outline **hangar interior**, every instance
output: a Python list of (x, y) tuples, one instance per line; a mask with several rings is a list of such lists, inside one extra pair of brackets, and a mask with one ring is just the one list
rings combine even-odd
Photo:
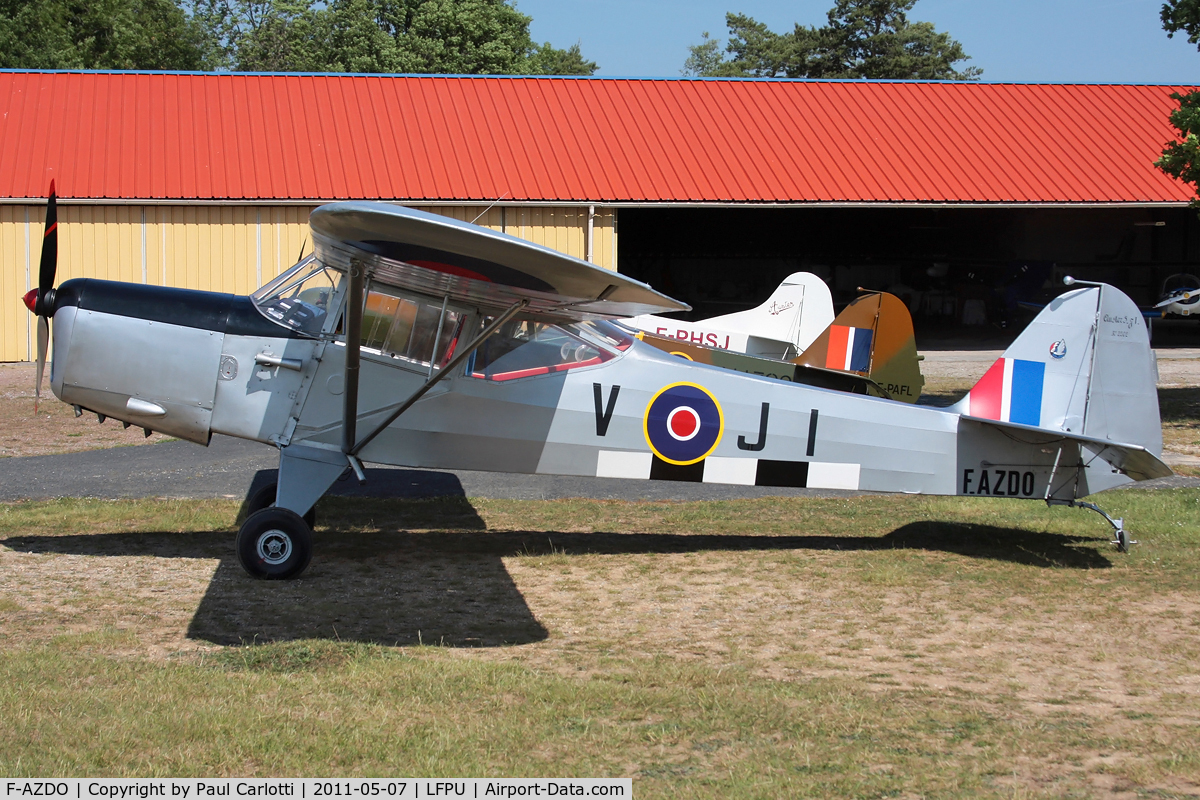
[[(1043, 303), (1065, 290), (1060, 278), (1068, 274), (1084, 280), (1102, 280), (1120, 287), (1144, 308), (1158, 301), (1165, 279), (1180, 273), (1200, 274), (1200, 221), (1195, 210), (1179, 206), (1046, 206), (860, 207), (713, 207), (623, 208), (619, 211), (620, 271), (693, 304), (692, 319), (745, 309), (764, 301), (783, 278), (795, 271), (813, 272), (827, 281), (839, 309), (855, 297), (857, 287), (886, 290), (903, 297), (912, 309), (917, 330), (925, 339), (947, 337), (981, 340), (1006, 336), (1014, 324), (1018, 331), (1034, 312), (1018, 302)], [(1200, 344), (1200, 319), (1171, 318), (1154, 324), (1155, 343)]]

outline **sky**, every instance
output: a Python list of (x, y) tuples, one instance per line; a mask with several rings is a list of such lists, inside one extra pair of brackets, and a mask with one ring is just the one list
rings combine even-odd
[[(957, 65), (983, 68), (983, 82), (1115, 83), (1200, 84), (1200, 52), (1180, 34), (1169, 40), (1158, 17), (1163, 0), (919, 0), (909, 15), (910, 21), (927, 21), (960, 42), (971, 60)], [(823, 26), (833, 0), (537, 0), (516, 0), (517, 9), (532, 17), (531, 32), (535, 40), (563, 48), (579, 42), (584, 57), (599, 64), (598, 75), (609, 77), (679, 77), (690, 45), (699, 43), (704, 30), (724, 42), (727, 32), (724, 21), (726, 12), (745, 13), (782, 34), (796, 24)]]

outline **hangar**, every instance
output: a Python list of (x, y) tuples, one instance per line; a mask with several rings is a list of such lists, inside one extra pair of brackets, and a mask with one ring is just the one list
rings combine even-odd
[[(331, 199), (377, 199), (426, 208), (536, 241), (635, 277), (693, 304), (698, 315), (731, 311), (759, 300), (785, 275), (800, 268), (821, 274), (844, 303), (859, 286), (897, 291), (911, 303), (919, 326), (1003, 325), (1014, 293), (1036, 294), (1062, 273), (1115, 282), (1141, 302), (1153, 301), (1165, 276), (1198, 270), (1200, 230), (1188, 187), (1160, 173), (1152, 163), (1174, 132), (1167, 120), (1178, 86), (1060, 85), (919, 82), (2, 71), (0, 80), (0, 295), (16, 299), (36, 281), (44, 193), (52, 177), (60, 191), (60, 279), (87, 276), (244, 293), (277, 275), (306, 247), (308, 211)], [(15, 300), (0, 304), (0, 362), (32, 357), (32, 316)]]

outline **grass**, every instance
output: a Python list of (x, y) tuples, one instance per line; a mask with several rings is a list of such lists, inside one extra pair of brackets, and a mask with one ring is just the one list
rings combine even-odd
[(1193, 454), (1200, 454), (1200, 388), (1192, 387), (1159, 388), (1160, 415), (1163, 423), (1164, 446)]
[(250, 581), (231, 557), (235, 502), (67, 500), (0, 505), (0, 773), (8, 775), (633, 776), (638, 797), (1054, 797), (1108, 794), (1194, 796), (1200, 771), (1200, 587), (1200, 490), (1125, 490), (1100, 496), (1102, 507), (1125, 520), (1140, 543), (1128, 556), (1115, 553), (1102, 520), (1090, 512), (1003, 500), (888, 497), (678, 503), (571, 500), (322, 501), (314, 564), (302, 579), (282, 585)]

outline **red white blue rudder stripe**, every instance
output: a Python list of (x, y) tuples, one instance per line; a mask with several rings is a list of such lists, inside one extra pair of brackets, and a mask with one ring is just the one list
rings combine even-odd
[(1045, 363), (1002, 357), (995, 362), (969, 393), (969, 414), (976, 417), (1037, 426), (1041, 425), (1041, 412), (1045, 375)]
[(870, 367), (871, 346), (873, 337), (873, 329), (852, 327), (834, 324), (829, 327), (829, 340), (825, 368), (861, 372), (867, 372)]

